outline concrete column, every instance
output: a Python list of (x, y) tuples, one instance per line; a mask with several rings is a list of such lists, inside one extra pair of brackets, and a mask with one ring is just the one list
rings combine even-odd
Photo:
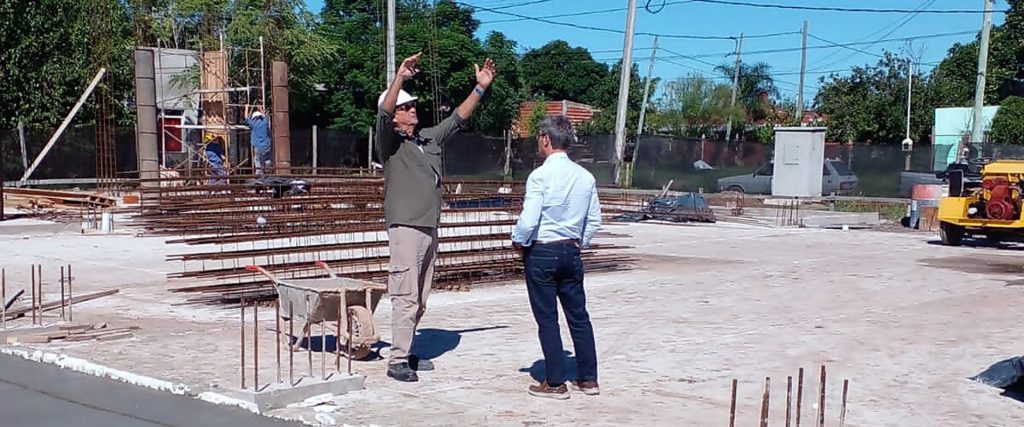
[[(138, 160), (138, 168), (141, 180), (154, 179), (159, 177), (159, 161), (156, 104), (156, 94), (154, 60), (154, 55), (151, 49), (138, 48), (134, 51), (136, 98), (136, 136)], [(158, 187), (160, 183), (153, 181), (145, 182), (141, 183), (145, 187)]]
[(274, 167), (276, 174), (290, 174), (290, 163), (291, 159), (290, 150), (289, 98), (288, 87), (288, 64), (282, 61), (272, 61), (272, 103), (273, 109), (272, 124)]

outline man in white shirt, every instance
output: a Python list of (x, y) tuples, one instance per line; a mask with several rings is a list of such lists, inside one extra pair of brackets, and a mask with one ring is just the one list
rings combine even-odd
[(569, 394), (565, 374), (565, 359), (558, 321), (558, 303), (561, 302), (570, 330), (578, 368), (578, 377), (572, 383), (586, 395), (598, 395), (596, 351), (592, 326), (587, 312), (583, 285), (584, 271), (580, 250), (587, 247), (600, 226), (601, 216), (595, 179), (588, 171), (571, 160), (565, 153), (575, 138), (571, 123), (564, 115), (543, 118), (538, 127), (538, 150), (545, 162), (528, 176), (523, 209), (512, 235), (513, 246), (523, 254), (527, 287), (532, 310), (538, 326), (538, 333), (545, 360), (546, 380), (539, 385), (530, 386), (529, 393), (535, 396), (568, 400)]

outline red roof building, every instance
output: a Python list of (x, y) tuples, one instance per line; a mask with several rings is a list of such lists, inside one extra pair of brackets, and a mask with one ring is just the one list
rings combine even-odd
[[(544, 103), (546, 111), (545, 116), (551, 116), (561, 114), (567, 116), (574, 126), (578, 126), (591, 120), (596, 113), (601, 111), (589, 105), (565, 100), (560, 101), (548, 101)], [(538, 103), (536, 102), (525, 102), (521, 104), (518, 118), (513, 125), (513, 131), (517, 138), (525, 138), (529, 136), (525, 125), (532, 114)]]

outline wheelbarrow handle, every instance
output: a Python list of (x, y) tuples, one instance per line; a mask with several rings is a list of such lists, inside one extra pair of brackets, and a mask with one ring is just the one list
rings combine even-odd
[(248, 271), (257, 272), (270, 279), (276, 291), (278, 290), (279, 281), (273, 273), (271, 273), (262, 267), (257, 265), (248, 265), (244, 268)]
[(317, 261), (316, 260), (315, 265), (325, 270), (331, 277), (332, 278), (336, 279), (338, 278), (334, 272), (328, 265), (326, 262), (322, 261)]

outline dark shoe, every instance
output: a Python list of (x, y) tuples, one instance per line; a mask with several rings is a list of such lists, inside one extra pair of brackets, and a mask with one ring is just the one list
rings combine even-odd
[(586, 395), (600, 395), (598, 382), (595, 380), (577, 380), (572, 382), (575, 388), (582, 392)]
[(549, 398), (561, 400), (565, 400), (570, 398), (569, 390), (565, 384), (562, 384), (556, 387), (552, 387), (545, 382), (538, 385), (533, 385), (529, 387), (529, 394), (533, 396)]
[(418, 377), (415, 371), (411, 369), (408, 363), (402, 362), (403, 363), (389, 364), (387, 371), (387, 376), (403, 382), (414, 382), (418, 381)]
[(410, 355), (408, 359), (409, 361), (408, 363), (411, 369), (415, 371), (433, 371), (435, 368), (433, 363), (429, 360), (424, 360), (415, 355)]

